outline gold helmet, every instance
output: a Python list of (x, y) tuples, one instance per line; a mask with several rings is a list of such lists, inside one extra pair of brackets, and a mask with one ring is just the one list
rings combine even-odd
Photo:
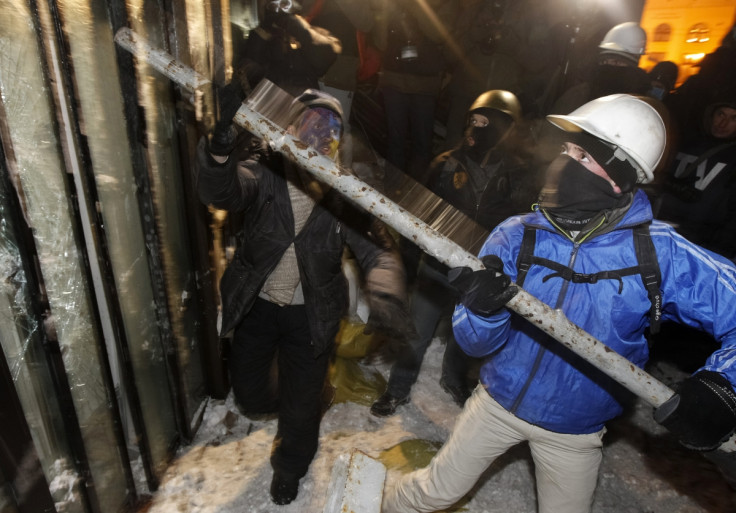
[(517, 97), (511, 92), (504, 90), (490, 90), (483, 93), (476, 99), (468, 110), (468, 115), (476, 111), (481, 111), (485, 109), (493, 109), (504, 113), (511, 117), (514, 122), (518, 122), (521, 119), (522, 111), (520, 103)]

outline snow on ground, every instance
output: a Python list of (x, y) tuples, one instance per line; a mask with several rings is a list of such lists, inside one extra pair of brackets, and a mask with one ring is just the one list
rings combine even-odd
[[(288, 506), (277, 506), (268, 498), (272, 472), (268, 459), (277, 420), (251, 420), (239, 414), (230, 396), (224, 401), (210, 400), (201, 429), (191, 444), (182, 448), (163, 478), (159, 490), (145, 507), (146, 513), (261, 513), (276, 512), (322, 513), (332, 469), (337, 458), (357, 448), (375, 458), (402, 441), (420, 439), (442, 443), (460, 411), (438, 385), (443, 345), (437, 337), (427, 352), (419, 379), (412, 392), (412, 402), (400, 408), (396, 416), (384, 419), (372, 416), (366, 406), (348, 402), (332, 405), (323, 418), (319, 451), (302, 481), (298, 498)], [(592, 513), (736, 513), (736, 494), (716, 466), (702, 455), (679, 447), (651, 417), (651, 407), (638, 401), (623, 418), (611, 423), (605, 439), (604, 456)], [(469, 500), (451, 511), (532, 513), (536, 511), (533, 468), (527, 447), (521, 444), (495, 462), (471, 492)], [(663, 363), (649, 369), (668, 385), (682, 375), (675, 368)], [(389, 366), (385, 361), (373, 361), (366, 365), (375, 366), (387, 379)], [(403, 469), (389, 468), (387, 481), (391, 482)]]

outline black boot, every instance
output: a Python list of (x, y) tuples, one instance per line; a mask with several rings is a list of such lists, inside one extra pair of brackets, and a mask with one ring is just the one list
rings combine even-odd
[(273, 503), (280, 505), (286, 505), (292, 502), (297, 497), (299, 482), (299, 478), (284, 472), (274, 471), (270, 489), (270, 493)]
[(372, 404), (370, 411), (373, 415), (381, 417), (386, 417), (394, 415), (398, 406), (409, 403), (410, 399), (408, 396), (402, 397), (396, 397), (387, 391), (386, 391)]
[(470, 395), (470, 391), (468, 387), (465, 383), (457, 383), (443, 376), (440, 380), (440, 384), (444, 391), (448, 393), (451, 396), (455, 403), (462, 407)]

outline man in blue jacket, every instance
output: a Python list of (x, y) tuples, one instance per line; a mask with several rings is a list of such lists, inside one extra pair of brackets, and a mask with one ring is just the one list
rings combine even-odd
[[(606, 422), (621, 414), (620, 385), (503, 306), (518, 290), (511, 280), (551, 307), (562, 310), (568, 319), (640, 367), (649, 359), (645, 331), (652, 321), (652, 299), (639, 271), (642, 265), (634, 239), (647, 226), (661, 276), (656, 300), (657, 316), (707, 331), (722, 345), (697, 372), (677, 386), (677, 393), (655, 411), (655, 419), (675, 434), (684, 445), (697, 450), (713, 450), (736, 429), (736, 369), (731, 365), (736, 355), (736, 269), (731, 262), (684, 239), (669, 226), (653, 220), (647, 196), (634, 185), (651, 181), (665, 148), (665, 125), (649, 101), (629, 95), (613, 95), (592, 100), (569, 114), (548, 116), (548, 120), (567, 133), (561, 154), (549, 165), (537, 210), (531, 214), (509, 218), (492, 232), (479, 253), (486, 269), (474, 272), (467, 268), (450, 270), (450, 278), (462, 294), (452, 319), (457, 342), (470, 356), (486, 358), (478, 385), (459, 418), (450, 437), (428, 467), (404, 476), (385, 496), (383, 512), (430, 512), (445, 509), (463, 497), (496, 458), (520, 442), (527, 441), (535, 464), (539, 513), (589, 513), (602, 457), (602, 441)], [(522, 243), (533, 232), (534, 243)]]

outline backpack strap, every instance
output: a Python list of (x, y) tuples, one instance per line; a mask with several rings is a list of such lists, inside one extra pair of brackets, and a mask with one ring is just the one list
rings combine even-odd
[(633, 239), (638, 265), (615, 270), (601, 271), (589, 274), (575, 272), (569, 267), (554, 261), (534, 255), (536, 239), (536, 228), (525, 226), (519, 253), (516, 264), (518, 272), (516, 283), (521, 287), (532, 265), (541, 265), (555, 272), (543, 277), (544, 282), (552, 278), (557, 277), (576, 283), (595, 283), (603, 279), (613, 279), (619, 282), (619, 294), (623, 291), (623, 276), (639, 274), (646, 289), (651, 304), (650, 313), (650, 333), (655, 334), (659, 332), (661, 321), (661, 315), (662, 297), (660, 288), (661, 280), (661, 275), (655, 249), (649, 231), (649, 222), (633, 228)]
[(650, 223), (647, 223), (634, 227), (633, 232), (635, 250), (640, 268), (640, 275), (643, 283), (646, 289), (651, 303), (650, 314), (650, 333), (655, 334), (659, 332), (660, 328), (662, 312), (662, 295), (660, 287), (661, 281), (661, 274), (655, 248), (649, 230)]
[(529, 226), (525, 226), (524, 229), (522, 241), (516, 264), (518, 272), (516, 282), (519, 286), (523, 286), (524, 281), (528, 272), (536, 257), (533, 255), (535, 247), (536, 237), (536, 229)]
[(601, 271), (592, 274), (576, 273), (569, 267), (554, 261), (533, 255), (536, 239), (536, 229), (528, 226), (525, 226), (520, 249), (517, 259), (517, 267), (518, 273), (517, 280), (517, 284), (522, 286), (528, 272), (532, 265), (540, 265), (554, 271), (543, 278), (543, 283), (554, 277), (560, 277), (568, 281), (575, 283), (595, 283), (600, 280), (605, 279), (614, 279), (619, 281), (619, 293), (621, 293), (623, 286), (623, 282), (622, 277), (639, 273), (639, 266), (635, 266), (612, 271)]
[(601, 271), (591, 274), (579, 273), (575, 272), (570, 268), (556, 262), (543, 259), (538, 259), (541, 264), (557, 272), (544, 276), (543, 282), (555, 277), (561, 277), (566, 280), (575, 283), (596, 283), (600, 280), (606, 279), (617, 280), (619, 283), (618, 293), (620, 294), (623, 289), (623, 282), (622, 278), (629, 275), (638, 274), (640, 270), (639, 266), (635, 266), (616, 270), (606, 271)]

